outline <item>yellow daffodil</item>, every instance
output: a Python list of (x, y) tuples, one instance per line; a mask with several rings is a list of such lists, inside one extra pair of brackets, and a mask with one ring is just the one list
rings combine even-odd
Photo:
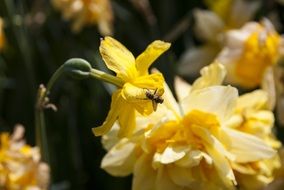
[(5, 41), (4, 30), (4, 25), (3, 20), (4, 19), (0, 18), (0, 51), (3, 49)]
[(135, 121), (136, 111), (143, 115), (148, 115), (153, 112), (152, 100), (147, 95), (147, 93), (160, 97), (164, 92), (163, 85), (164, 79), (161, 73), (149, 74), (148, 69), (153, 62), (170, 47), (170, 44), (162, 41), (155, 41), (148, 46), (144, 52), (135, 59), (131, 52), (124, 47), (121, 43), (110, 37), (106, 37), (101, 41), (100, 52), (104, 61), (109, 69), (115, 72), (122, 85), (113, 93), (112, 98), (111, 107), (105, 122), (99, 127), (93, 129), (94, 135), (103, 135), (109, 131), (117, 119), (120, 125), (120, 131), (119, 136), (129, 136), (135, 128)]
[(100, 33), (103, 35), (111, 35), (112, 33), (112, 27), (113, 15), (110, 2), (109, 0), (52, 0), (54, 7), (61, 11), (65, 20), (73, 20), (73, 29), (76, 33), (77, 32), (81, 30), (83, 26), (88, 25), (97, 24), (99, 28)]
[[(235, 112), (226, 125), (229, 127), (234, 128), (245, 133), (251, 134), (260, 138), (265, 141), (265, 143), (276, 150), (281, 147), (281, 143), (277, 141), (272, 132), (274, 124), (274, 116), (271, 110), (269, 110), (268, 99), (268, 95), (265, 91), (261, 90), (256, 90), (249, 93), (244, 94), (238, 98), (236, 107)], [(256, 190), (261, 189), (271, 182), (275, 176), (275, 172), (280, 166), (280, 160), (278, 155), (276, 155), (272, 158), (259, 161), (242, 164), (232, 163), (233, 168), (236, 174), (237, 181), (238, 181), (243, 189), (252, 190)]]
[(275, 30), (272, 24), (267, 19), (263, 19), (260, 23), (254, 22), (250, 22), (245, 25), (239, 30), (232, 30), (227, 32), (227, 38), (225, 46), (218, 56), (217, 59), (227, 67), (228, 71), (228, 78), (229, 82), (240, 85), (244, 87), (255, 87), (260, 85), (268, 68), (274, 65), (278, 61), (279, 57), (283, 55), (283, 39)]
[(21, 138), (23, 137), (24, 129), (22, 126), (17, 126), (14, 132), (11, 136), (7, 133), (1, 133), (0, 136), (0, 189), (19, 190), (35, 190), (33, 189), (42, 190), (47, 190), (49, 181), (49, 168), (47, 164), (40, 162), (40, 158), (39, 149), (36, 147), (31, 147), (25, 143), (25, 141)]
[(237, 29), (244, 25), (246, 22), (250, 21), (261, 3), (257, 1), (235, 0), (205, 0), (204, 2), (208, 7), (209, 10), (202, 10), (198, 9), (194, 10), (193, 14), (195, 19), (195, 24), (194, 28), (196, 36), (204, 42), (204, 44), (198, 47), (193, 47), (188, 49), (181, 57), (180, 62), (179, 73), (183, 75), (188, 75), (193, 76), (197, 75), (199, 70), (203, 67), (211, 63), (222, 49), (224, 42), (224, 36), (226, 32), (231, 29)]
[(137, 128), (132, 138), (125, 138), (121, 139), (113, 138), (117, 132), (116, 127), (108, 134), (103, 139), (103, 143), (108, 152), (102, 161), (101, 167), (109, 173), (115, 176), (125, 176), (133, 173), (133, 177), (132, 190), (169, 190), (216, 189), (234, 189), (238, 183), (231, 165), (231, 161), (239, 164), (253, 162), (265, 159), (271, 158), (275, 155), (275, 151), (259, 138), (254, 136), (226, 126), (233, 113), (236, 108), (236, 104), (238, 97), (238, 93), (236, 89), (230, 86), (222, 86), (221, 83), (225, 76), (225, 72), (224, 68), (221, 64), (215, 63), (201, 70), (201, 77), (194, 82), (192, 86), (184, 83), (178, 80), (177, 94), (180, 104), (177, 103), (166, 84), (165, 87), (164, 102), (157, 111), (146, 118), (141, 117), (137, 117)]

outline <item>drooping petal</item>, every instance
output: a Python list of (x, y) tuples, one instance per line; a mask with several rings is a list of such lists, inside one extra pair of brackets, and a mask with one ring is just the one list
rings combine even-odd
[(95, 136), (100, 136), (105, 134), (111, 129), (119, 114), (119, 113), (123, 107), (124, 103), (122, 102), (124, 101), (120, 94), (121, 92), (121, 90), (117, 90), (117, 91), (113, 93), (112, 98), (110, 110), (105, 121), (104, 122), (101, 126), (94, 128), (92, 128), (92, 130)]
[(118, 132), (120, 127), (118, 123), (116, 122), (115, 122), (111, 130), (106, 134), (102, 136), (101, 141), (102, 144), (104, 149), (108, 151), (116, 144), (118, 143), (120, 139), (118, 137)]
[(158, 40), (157, 40), (153, 42), (146, 48), (146, 50), (136, 58), (136, 67), (140, 75), (140, 76), (148, 74), (148, 70), (152, 63), (162, 54), (167, 50), (170, 48), (171, 44), (169, 43)]
[(110, 150), (104, 157), (101, 163), (101, 168), (102, 168), (109, 173), (114, 176), (126, 176), (132, 173), (136, 159), (135, 149), (136, 145), (125, 138), (121, 140), (112, 148)]
[(134, 168), (133, 176), (132, 189), (135, 190), (151, 190), (155, 189), (155, 183), (157, 175), (156, 173), (151, 166), (151, 159), (147, 154), (143, 154), (137, 161)]
[(270, 147), (263, 141), (255, 136), (234, 130), (235, 129), (224, 128), (224, 131), (228, 136), (231, 140), (230, 144), (228, 144), (228, 149), (231, 153), (235, 155), (235, 162), (245, 163), (246, 162), (252, 162), (273, 157), (276, 153), (277, 152)]
[(134, 130), (136, 125), (135, 116), (135, 111), (134, 107), (130, 104), (126, 104), (128, 105), (124, 105), (120, 112), (118, 120), (120, 125), (120, 129), (118, 135), (120, 138), (125, 137), (129, 137), (132, 133)]
[(182, 104), (183, 108), (185, 114), (191, 111), (192, 110), (199, 110), (204, 112), (208, 112), (214, 114), (216, 114), (221, 121), (227, 118), (231, 115), (234, 110), (236, 101), (238, 96), (238, 92), (235, 88), (228, 86), (227, 87), (223, 86), (212, 86), (214, 87), (210, 87), (193, 91), (190, 94), (187, 98), (185, 98)]
[(226, 71), (224, 66), (221, 64), (217, 62), (215, 62), (209, 65), (210, 66), (205, 67), (200, 71), (201, 75), (193, 84), (191, 90), (192, 91), (203, 88), (216, 85), (221, 85), (226, 75)]
[(114, 39), (110, 37), (105, 37), (101, 42), (100, 48), (100, 52), (104, 61), (109, 69), (115, 72), (120, 77), (126, 81), (133, 79), (137, 74), (137, 72), (135, 66), (135, 59), (131, 52), (122, 45), (121, 43)]

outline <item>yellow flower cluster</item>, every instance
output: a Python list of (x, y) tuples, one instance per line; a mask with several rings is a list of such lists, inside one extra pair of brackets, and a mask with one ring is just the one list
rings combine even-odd
[(72, 29), (76, 32), (80, 31), (85, 25), (98, 25), (99, 30), (102, 35), (111, 35), (112, 33), (112, 25), (113, 17), (111, 5), (109, 1), (110, 0), (52, 0), (54, 7), (61, 11), (65, 20), (73, 20), (73, 25)]
[(229, 82), (240, 85), (246, 87), (256, 87), (260, 85), (268, 68), (276, 64), (279, 59), (283, 54), (283, 38), (275, 30), (272, 24), (267, 19), (263, 19), (260, 23), (254, 22), (250, 22), (244, 25), (241, 29), (237, 30), (232, 30), (227, 32), (227, 38), (226, 43), (223, 49), (220, 53), (217, 59), (227, 67), (229, 73), (228, 78)]
[(267, 97), (264, 91), (257, 91), (239, 97), (237, 89), (230, 86), (221, 85), (226, 74), (225, 67), (218, 63), (214, 63), (201, 70), (201, 76), (191, 85), (185, 83), (180, 80), (176, 80), (176, 93), (180, 103), (176, 101), (167, 85), (164, 84), (164, 102), (157, 111), (146, 117), (138, 114), (135, 121), (136, 127), (132, 135), (127, 138), (118, 138), (119, 123), (115, 123), (111, 131), (103, 136), (103, 145), (108, 151), (101, 164), (102, 169), (115, 176), (125, 176), (133, 173), (132, 190), (162, 190), (222, 189), (236, 189), (236, 185), (243, 189), (251, 189), (256, 190), (272, 181), (275, 169), (279, 168), (280, 164), (276, 151), (281, 145), (274, 137), (271, 130), (273, 125), (274, 119), (272, 112), (267, 109)]
[(24, 142), (23, 138), (24, 128), (18, 125), (15, 129), (13, 134), (3, 133), (0, 134), (0, 189), (9, 190), (47, 190), (49, 182), (49, 169), (48, 165), (40, 161), (40, 155), (38, 147), (31, 147)]

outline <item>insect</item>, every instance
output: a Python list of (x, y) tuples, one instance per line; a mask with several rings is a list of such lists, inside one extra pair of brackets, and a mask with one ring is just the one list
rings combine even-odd
[(152, 101), (153, 110), (156, 111), (157, 109), (157, 105), (158, 103), (162, 104), (164, 100), (162, 97), (157, 94), (157, 88), (154, 92), (153, 94), (150, 90), (147, 89), (146, 93), (145, 94), (147, 98), (148, 99)]

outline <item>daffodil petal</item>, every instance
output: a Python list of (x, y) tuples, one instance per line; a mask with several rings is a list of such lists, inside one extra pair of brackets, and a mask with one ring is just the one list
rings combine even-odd
[(181, 159), (182, 158), (184, 157), (189, 150), (190, 149), (186, 146), (168, 146), (161, 155), (160, 162), (163, 164), (169, 164)]
[(169, 87), (165, 82), (164, 84), (164, 89), (165, 91), (163, 96), (164, 100), (163, 104), (170, 110), (174, 113), (177, 118), (181, 118), (180, 117), (182, 113), (181, 114), (181, 109), (179, 105), (173, 95)]
[(147, 75), (136, 78), (135, 81), (132, 82), (132, 84), (138, 87), (146, 89), (159, 90), (156, 92), (160, 95), (162, 95), (164, 93), (163, 89), (164, 79), (163, 75), (160, 73), (155, 73), (153, 74)]
[(213, 161), (211, 157), (206, 153), (199, 150), (192, 150), (188, 152), (183, 158), (179, 160), (175, 163), (177, 166), (186, 167), (193, 167), (199, 165), (201, 160), (204, 159), (207, 164), (210, 165), (214, 162)]
[(121, 43), (114, 39), (110, 37), (105, 37), (101, 42), (100, 48), (99, 49), (103, 59), (109, 69), (115, 72), (119, 76), (125, 80), (129, 80), (134, 78), (137, 74), (136, 68), (135, 65), (135, 59), (131, 52), (121, 44)]
[(136, 159), (135, 148), (135, 144), (124, 138), (124, 139), (121, 140), (112, 148), (110, 150), (104, 157), (101, 163), (101, 168), (102, 168), (110, 174), (114, 176), (126, 176), (132, 173)]
[(120, 129), (118, 135), (120, 138), (125, 137), (129, 137), (132, 133), (134, 130), (136, 125), (135, 110), (132, 106), (131, 104), (127, 105), (124, 105), (124, 106), (119, 115), (119, 116), (118, 120), (120, 125)]
[(224, 120), (230, 116), (231, 116), (233, 111), (234, 111), (236, 101), (238, 96), (238, 92), (237, 89), (229, 86), (225, 87), (226, 86), (212, 86), (214, 87), (210, 87), (197, 90), (191, 92), (189, 96), (183, 100), (182, 104), (181, 104), (185, 114), (186, 114), (193, 110), (199, 110), (204, 112), (208, 112), (214, 114), (216, 114), (221, 121)]
[(191, 90), (191, 85), (185, 81), (181, 78), (179, 77), (175, 77), (174, 82), (175, 93), (176, 93), (178, 101), (181, 102), (184, 98), (188, 96)]
[(92, 128), (92, 130), (95, 136), (100, 136), (106, 134), (112, 127), (118, 116), (120, 111), (123, 107), (123, 101), (124, 101), (120, 95), (121, 91), (122, 90), (117, 90), (112, 96), (111, 107), (106, 119), (102, 125), (98, 127), (94, 128)]
[(122, 92), (121, 94), (124, 99), (128, 102), (145, 102), (147, 100), (146, 93), (147, 89), (141, 88), (134, 85), (130, 83), (125, 83), (123, 86)]
[(203, 10), (196, 9), (193, 13), (196, 20), (195, 31), (195, 32), (198, 36), (200, 38), (203, 40), (210, 41), (215, 41), (217, 40), (216, 36), (221, 33), (224, 28), (224, 23), (220, 17), (213, 12), (208, 10)]
[(162, 54), (167, 50), (169, 49), (171, 44), (169, 43), (158, 40), (157, 40), (153, 42), (146, 48), (146, 50), (136, 58), (136, 67), (140, 74), (141, 75), (146, 75), (151, 64)]
[(260, 109), (265, 108), (267, 107), (268, 95), (265, 91), (261, 90), (256, 90), (251, 92), (240, 96), (237, 101), (237, 106), (236, 111), (242, 111), (246, 109)]
[(102, 136), (101, 140), (102, 146), (103, 144), (104, 149), (109, 151), (114, 145), (118, 143), (120, 139), (118, 137), (118, 132), (120, 127), (118, 123), (116, 121), (113, 126), (109, 132)]
[(225, 156), (221, 154), (212, 147), (209, 145), (207, 145), (206, 147), (206, 151), (207, 149), (209, 155), (212, 157), (213, 161), (213, 163), (217, 169), (217, 170), (219, 174), (219, 176), (223, 181), (225, 185), (226, 183), (227, 189), (233, 189), (237, 183), (232, 169), (228, 161)]
[(221, 85), (226, 75), (226, 72), (225, 67), (217, 62), (215, 62), (206, 67), (203, 68), (200, 73), (201, 73), (201, 77), (198, 78), (193, 84), (191, 90), (192, 91), (203, 88), (217, 85)]
[(133, 178), (132, 189), (135, 190), (151, 190), (155, 189), (156, 173), (151, 166), (151, 158), (146, 155), (148, 154), (143, 154), (137, 161), (134, 168), (133, 174)]
[(234, 155), (235, 155), (235, 162), (243, 163), (248, 162), (252, 162), (273, 157), (276, 153), (277, 152), (267, 145), (266, 145), (264, 141), (252, 135), (251, 135), (241, 132), (234, 130), (235, 129), (224, 128), (224, 131), (231, 139), (230, 145), (228, 147), (229, 151)]
[(173, 182), (182, 187), (190, 187), (194, 185), (194, 183), (198, 183), (196, 179), (194, 178), (194, 174), (193, 174), (191, 169), (187, 168), (186, 168), (175, 166), (171, 167), (169, 167), (168, 172), (170, 177)]
[(157, 190), (180, 190), (184, 189), (184, 188), (175, 184), (171, 179), (168, 173), (168, 168), (165, 166), (163, 166), (158, 169), (158, 173), (156, 182), (155, 186), (156, 185), (154, 189)]

